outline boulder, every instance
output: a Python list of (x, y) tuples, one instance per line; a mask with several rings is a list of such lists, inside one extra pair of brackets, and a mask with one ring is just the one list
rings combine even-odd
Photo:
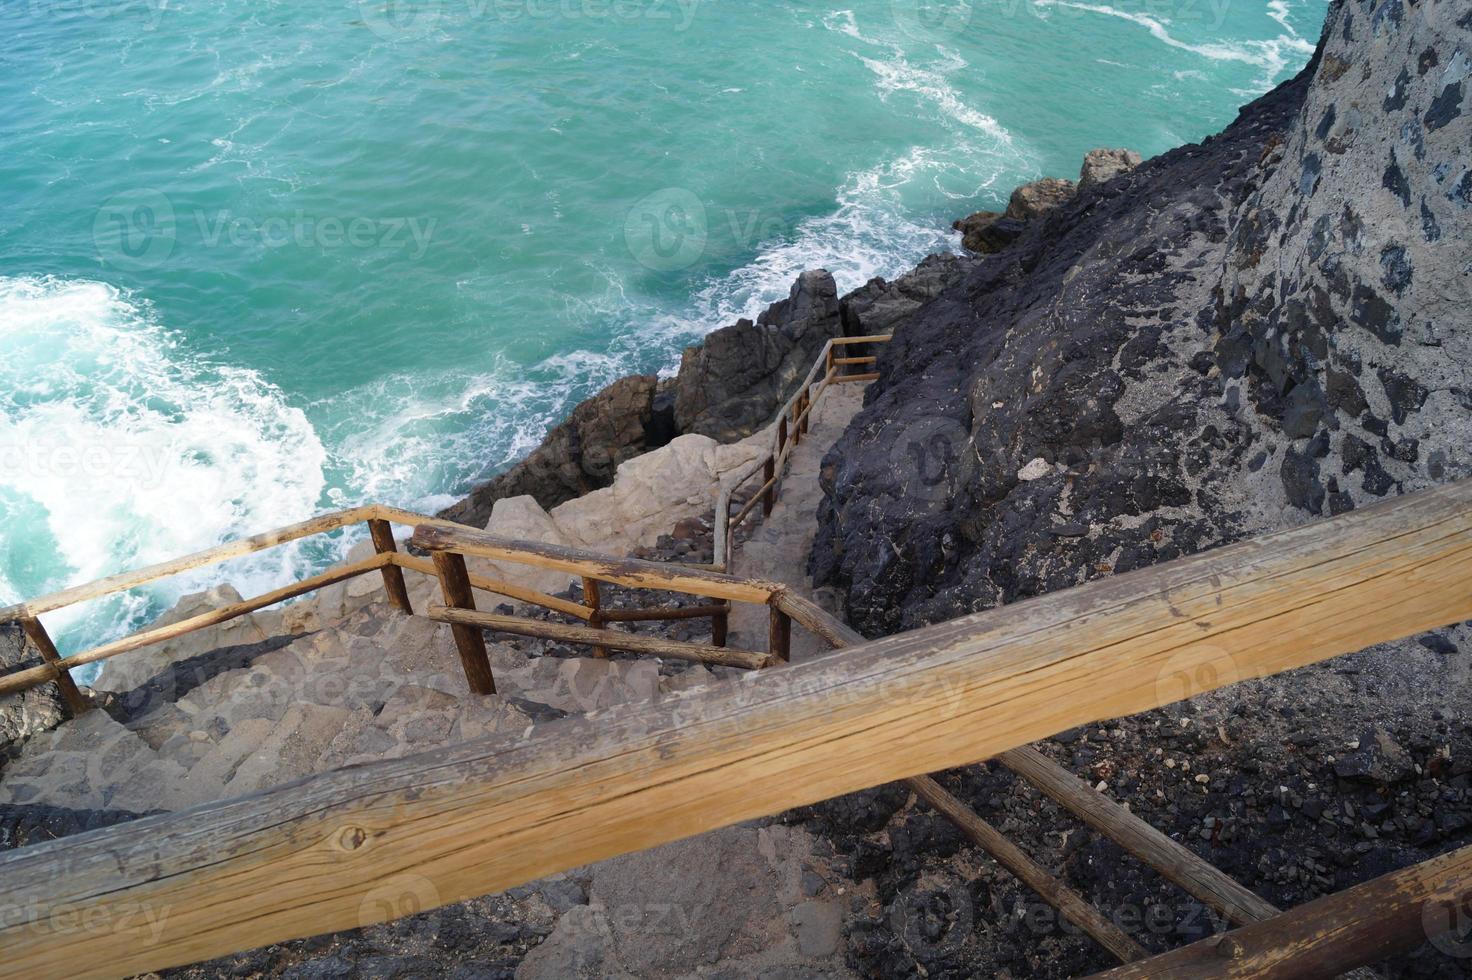
[(980, 211), (953, 223), (953, 227), (963, 234), (962, 246), (970, 251), (983, 254), (992, 254), (1000, 251), (1019, 237), (1024, 227), (1023, 222), (993, 211)]
[(891, 333), (915, 312), (948, 288), (962, 281), (973, 260), (954, 254), (942, 253), (928, 256), (915, 268), (891, 282), (877, 277), (842, 298), (840, 308), (844, 335), (851, 337)]
[(1056, 178), (1043, 178), (1017, 187), (1011, 195), (1005, 217), (1020, 221), (1029, 221), (1047, 213), (1072, 197), (1077, 189), (1072, 181)]
[(572, 545), (611, 554), (624, 554), (642, 546), (650, 546), (682, 519), (710, 512), (719, 489), (720, 477), (754, 461), (762, 450), (760, 436), (725, 446), (704, 435), (684, 434), (661, 449), (624, 463), (613, 485), (556, 508), (550, 516)]
[(1121, 174), (1132, 170), (1142, 162), (1141, 155), (1131, 150), (1122, 148), (1098, 148), (1087, 152), (1082, 165), (1078, 187), (1079, 192), (1108, 181)]
[[(65, 719), (64, 707), (55, 684), (48, 683), (16, 695), (0, 699), (0, 748), (9, 743), (19, 741), (55, 727)], [(0, 674), (41, 663), (40, 655), (29, 643), (18, 623), (2, 623), (0, 627)]]
[(738, 440), (765, 426), (804, 376), (828, 339), (843, 334), (836, 284), (828, 271), (814, 270), (803, 273), (794, 284), (788, 298), (770, 306), (755, 322), (745, 319), (711, 333), (703, 343), (685, 350), (676, 383), (675, 420), (680, 433), (705, 435), (726, 443)]
[[(569, 547), (572, 543), (549, 513), (530, 495), (502, 498), (494, 503), (492, 515), (485, 527), (487, 531), (505, 539)], [(511, 582), (549, 594), (565, 591), (577, 578), (566, 573), (513, 563), (472, 558), (467, 562), (470, 573)]]
[(576, 406), (566, 420), (550, 431), (537, 448), (509, 470), (474, 488), (469, 496), (439, 514), (444, 518), (483, 527), (497, 500), (528, 494), (546, 509), (611, 483), (619, 463), (667, 442), (672, 435), (667, 404), (661, 412), (655, 402), (661, 384), (653, 374), (623, 377)]

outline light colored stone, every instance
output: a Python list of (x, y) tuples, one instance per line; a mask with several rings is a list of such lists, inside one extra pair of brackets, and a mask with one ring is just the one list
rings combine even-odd
[(766, 438), (763, 433), (726, 446), (700, 435), (683, 435), (660, 449), (629, 460), (620, 466), (614, 485), (556, 507), (550, 515), (573, 546), (616, 555), (653, 544), (678, 521), (711, 510), (721, 477), (757, 459)]
[(346, 709), (308, 703), (297, 703), (290, 706), (280, 721), (254, 751), (241, 760), (226, 788), (231, 795), (243, 795), (287, 782), (312, 773), (316, 768), (314, 764), (334, 738), (347, 725), (352, 713)]
[(1098, 148), (1088, 152), (1085, 156), (1081, 169), (1078, 187), (1080, 191), (1105, 182), (1140, 165), (1142, 159), (1140, 154), (1132, 150), (1121, 148)]
[[(490, 533), (506, 539), (561, 546), (573, 545), (556, 520), (529, 495), (501, 499), (495, 503), (486, 530)], [(565, 573), (508, 562), (496, 562), (472, 557), (467, 563), (471, 572), (551, 594), (566, 590), (576, 578)]]
[(1034, 481), (1052, 475), (1054, 471), (1053, 467), (1040, 457), (1032, 460), (1019, 470), (1017, 476), (1019, 480), (1026, 482)]

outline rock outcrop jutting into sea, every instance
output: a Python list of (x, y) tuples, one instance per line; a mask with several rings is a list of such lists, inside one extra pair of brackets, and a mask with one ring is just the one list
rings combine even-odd
[(1331, 9), (1316, 56), (1300, 76), (1248, 106), (1222, 135), (1176, 149), (1103, 183), (1091, 180), (907, 322), (881, 357), (882, 378), (867, 392), (866, 406), (825, 462), (826, 500), (812, 564), (815, 579), (843, 589), (853, 623), (871, 635), (906, 629), (1118, 573), (1472, 472), (1472, 268), (1472, 106), (1464, 105), (1472, 54), (1472, 14), (1463, 3), (1348, 0)]

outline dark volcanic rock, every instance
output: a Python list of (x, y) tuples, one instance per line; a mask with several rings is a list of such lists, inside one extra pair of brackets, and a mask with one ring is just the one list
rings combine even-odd
[(43, 843), (79, 833), (130, 821), (144, 815), (122, 810), (81, 810), (45, 805), (0, 804), (0, 851)]
[(840, 299), (840, 311), (844, 336), (855, 337), (890, 333), (946, 289), (962, 281), (974, 261), (957, 255), (944, 253), (928, 256), (914, 269), (891, 282), (877, 277)]
[[(55, 684), (45, 684), (17, 695), (6, 696), (0, 700), (0, 749), (9, 744), (54, 727), (65, 719), (64, 707)], [(39, 653), (30, 645), (18, 623), (0, 623), (0, 674), (42, 663)], [(0, 757), (0, 767), (4, 758)]]
[(970, 251), (983, 254), (993, 254), (1002, 250), (1019, 237), (1026, 226), (1021, 220), (1006, 217), (1002, 212), (980, 211), (954, 223), (953, 227), (963, 235), (962, 246)]
[(804, 271), (792, 287), (789, 298), (772, 305), (754, 323), (745, 319), (709, 334), (703, 343), (686, 349), (676, 383), (675, 418), (680, 433), (698, 433), (723, 441), (735, 441), (766, 425), (812, 365), (827, 339), (843, 334), (836, 283), (826, 270)]
[[(1374, 5), (1365, 0), (1335, 7), (1319, 52), (1301, 75), (1244, 109), (1233, 126), (1198, 146), (1184, 146), (1055, 204), (1003, 253), (981, 262), (905, 324), (885, 351), (863, 409), (824, 462), (820, 529), (811, 562), (815, 581), (839, 586), (854, 624), (871, 635), (906, 629), (1175, 557), (1315, 515), (1344, 512), (1388, 493), (1472, 473), (1472, 282), (1465, 244), (1472, 236), (1472, 208), (1456, 196), (1472, 134), (1467, 113), (1427, 131), (1421, 117), (1450, 83), (1451, 52), (1472, 50), (1472, 19), (1462, 25), (1421, 4), (1377, 28), (1395, 43), (1364, 42)], [(1435, 48), (1448, 68), (1414, 73), (1424, 51)], [(1400, 177), (1387, 189), (1380, 178), (1392, 165)]]
[(578, 405), (568, 419), (547, 434), (540, 446), (510, 470), (474, 488), (468, 496), (443, 512), (439, 516), (480, 527), (487, 523), (496, 500), (529, 494), (547, 509), (612, 483), (619, 463), (665, 444), (673, 437), (666, 411), (661, 413), (656, 403), (660, 385), (652, 374), (624, 377)]

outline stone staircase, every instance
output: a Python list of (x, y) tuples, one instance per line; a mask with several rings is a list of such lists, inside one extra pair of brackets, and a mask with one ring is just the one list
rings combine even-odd
[[(577, 657), (534, 641), (510, 641), (489, 645), (500, 694), (490, 698), (470, 697), (448, 630), (422, 617), (398, 614), (374, 598), (329, 625), (304, 634), (267, 639), (262, 631), (280, 627), (280, 613), (254, 616), (230, 625), (229, 638), (254, 642), (227, 644), (221, 628), (186, 638), (121, 670), (104, 670), (95, 689), (108, 692), (104, 706), (25, 742), (0, 781), (0, 803), (42, 804), (84, 810), (175, 810), (250, 793), (336, 767), (395, 757), (496, 732), (522, 733), (536, 723), (635, 701), (648, 701), (711, 680), (715, 674), (700, 665), (663, 665), (650, 659)], [(187, 615), (194, 606), (219, 600), (217, 595), (186, 600), (171, 616)], [(414, 590), (421, 609), (433, 584), (426, 580)], [(146, 677), (165, 655), (179, 657)]]
[[(484, 698), (470, 696), (448, 627), (391, 610), (372, 576), (324, 589), (309, 601), (255, 614), (109, 661), (93, 685), (104, 706), (27, 740), (0, 774), (0, 803), (73, 820), (182, 809), (247, 794), (332, 768), (404, 755), (493, 733), (519, 738), (537, 725), (626, 703), (658, 700), (744, 673), (735, 669), (622, 655), (602, 659), (547, 641), (502, 637), (487, 644), (499, 694)], [(176, 971), (177, 976), (487, 975), (533, 980), (619, 976), (749, 976), (847, 979), (842, 923), (874, 900), (871, 885), (851, 882), (844, 857), (802, 827), (756, 820), (548, 878), (505, 893), (350, 932), (279, 945)], [(791, 462), (787, 483), (772, 516), (743, 528), (738, 574), (757, 574), (808, 589), (803, 564), (813, 531), (817, 470), (828, 447), (862, 402), (861, 390), (840, 385), (821, 402)], [(761, 650), (766, 642), (764, 610), (737, 606), (732, 611), (731, 645)], [(161, 622), (179, 620), (239, 598), (228, 586), (182, 600)], [(637, 626), (666, 631), (676, 639), (709, 643), (708, 619)], [(406, 571), (412, 605), (420, 611), (439, 596), (435, 580)], [(651, 596), (605, 587), (604, 605), (649, 605)], [(479, 608), (508, 611), (502, 598), (476, 593)], [(804, 633), (794, 630), (794, 657), (811, 656)], [(668, 557), (678, 559), (692, 543), (678, 534)]]

